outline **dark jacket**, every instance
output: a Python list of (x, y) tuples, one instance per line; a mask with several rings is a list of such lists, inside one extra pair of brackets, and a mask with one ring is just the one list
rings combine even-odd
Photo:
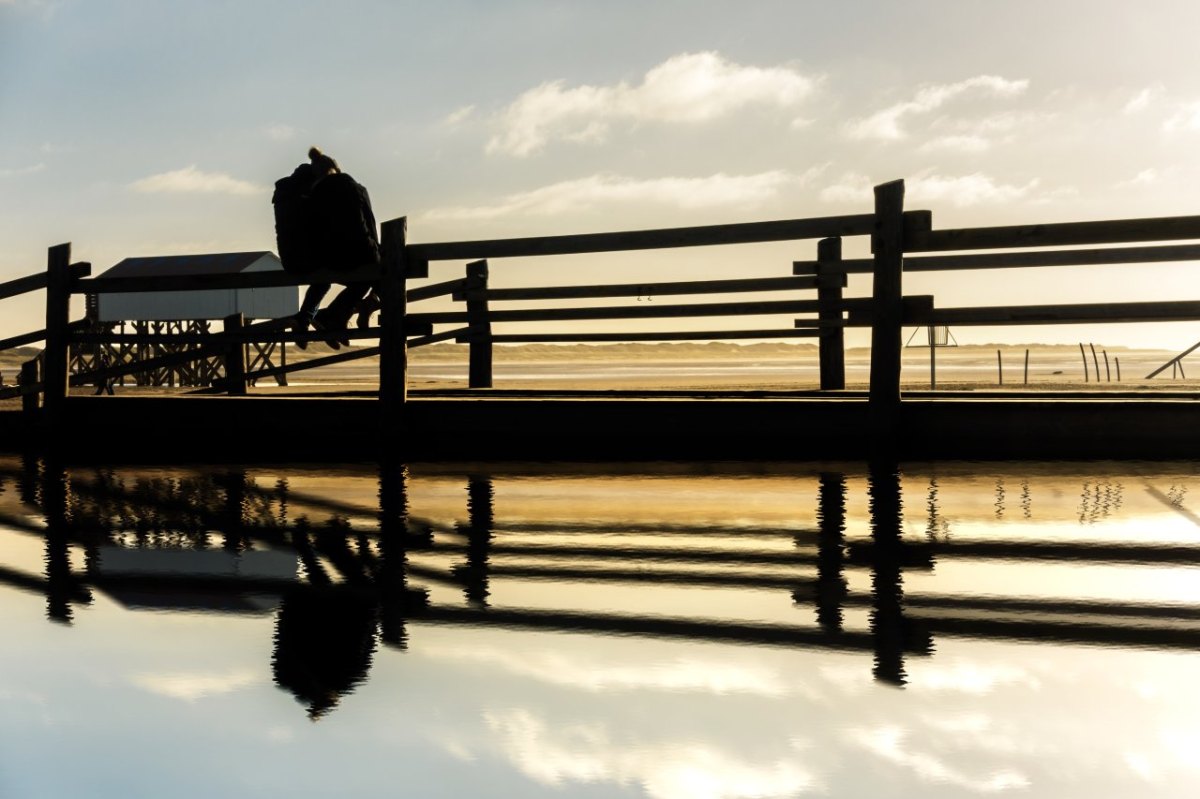
[(304, 162), (289, 176), (276, 181), (272, 201), (274, 208), (275, 225), (278, 253), (285, 271), (297, 274), (308, 274), (318, 267), (317, 237), (314, 227), (308, 193), (312, 183), (312, 166)]
[(314, 228), (318, 240), (316, 244), (317, 258), (322, 267), (337, 271), (344, 271), (380, 261), (380, 248), (376, 223), (367, 190), (346, 173), (335, 173), (320, 180), (311, 190), (309, 202)]

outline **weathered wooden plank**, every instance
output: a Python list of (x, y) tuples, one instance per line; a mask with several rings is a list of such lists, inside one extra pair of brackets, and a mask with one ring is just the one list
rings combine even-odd
[[(667, 331), (624, 333), (558, 333), (536, 334), (493, 334), (492, 341), (496, 343), (570, 343), (605, 342), (724, 340), (801, 338), (819, 337), (821, 333), (819, 328), (719, 331)], [(460, 342), (468, 340), (468, 333), (457, 338)]]
[(905, 239), (905, 249), (909, 252), (941, 251), (1105, 244), (1193, 239), (1200, 239), (1200, 216), (1170, 217), (973, 228), (938, 230), (925, 233), (915, 232)]
[(656, 296), (799, 290), (809, 290), (817, 288), (817, 281), (814, 277), (793, 277), (647, 283), (544, 287), (489, 289), (486, 296), (494, 301), (635, 297), (650, 298)]
[(1147, 322), (1152, 321), (1200, 321), (1200, 301), (1163, 301), (1159, 302), (1141, 302), (1013, 306), (942, 308), (933, 309), (927, 316), (909, 318), (909, 324), (926, 324), (968, 326), (973, 325), (1014, 325)]
[[(242, 342), (231, 341), (226, 343), (223, 348), (225, 371), (223, 387), (231, 396), (242, 396), (247, 394), (247, 384), (245, 346)], [(226, 317), (223, 321), (225, 329), (236, 335), (244, 327), (244, 316), (240, 313), (236, 313)]]
[(425, 346), (444, 341), (451, 340), (457, 340), (466, 335), (469, 329), (464, 327), (427, 335), (411, 338), (408, 340), (408, 348), (411, 349), (416, 347)]
[(704, 226), (602, 233), (420, 244), (409, 245), (413, 255), (426, 261), (576, 254), (684, 247), (756, 243), (837, 236), (867, 235), (872, 231), (873, 215), (866, 214), (842, 216)]
[[(46, 288), (47, 280), (47, 275), (43, 272), (0, 283), (0, 299), (3, 299)], [(70, 265), (69, 270), (71, 279), (83, 278), (91, 273), (91, 264), (84, 262)]]
[(409, 263), (407, 240), (407, 218), (403, 217), (383, 223), (381, 230), (382, 275), (377, 286), (382, 305), (380, 313), (380, 365), (379, 369), (381, 426), (386, 435), (397, 429), (407, 398), (407, 348), (408, 324), (406, 285)]
[(462, 278), (407, 290), (406, 294), (407, 302), (411, 303), (441, 296), (450, 295), (461, 292), (466, 281)]
[(468, 319), (469, 362), (468, 371), (468, 388), (491, 388), (493, 384), (493, 354), (491, 336), (491, 325), (489, 320), (488, 287), (488, 261), (482, 260), (466, 264), (466, 279), (465, 296)]
[(52, 423), (59, 422), (65, 398), (69, 392), (69, 374), (70, 298), (73, 279), (70, 266), (71, 245), (67, 243), (51, 247), (48, 254), (46, 293), (45, 327), (46, 335), (42, 362), (43, 410)]
[[(906, 257), (904, 263), (905, 272), (913, 272), (1008, 268), (1054, 267), (1088, 265), (1112, 265), (1200, 260), (1200, 245), (1178, 245), (1069, 250), (1053, 250), (1034, 252), (1006, 252)], [(866, 274), (873, 270), (874, 259), (847, 259), (842, 261), (843, 271), (848, 274)], [(818, 261), (797, 261), (793, 264), (795, 273), (805, 275), (816, 274)]]
[(818, 242), (818, 278), (823, 284), (818, 290), (818, 302), (820, 307), (818, 318), (823, 327), (829, 328), (827, 335), (820, 338), (819, 348), (820, 389), (825, 390), (843, 390), (845, 386), (845, 355), (844, 332), (842, 325), (842, 305), (845, 274), (840, 275), (841, 281), (830, 281), (829, 277), (837, 277), (841, 267), (842, 240), (838, 238), (827, 238)]
[(282, 366), (259, 370), (247, 373), (246, 378), (255, 380), (272, 378), (297, 372), (361, 359), (380, 355), (381, 347), (370, 347), (352, 348), (332, 355), (315, 358)]
[(899, 414), (903, 310), (902, 284), (904, 235), (902, 217), (905, 188), (903, 180), (875, 186), (875, 232), (872, 238), (872, 248), (875, 258), (873, 278), (870, 384), (870, 398), (873, 432), (880, 443), (895, 434)]
[[(560, 308), (496, 310), (489, 314), (491, 323), (541, 321), (569, 321), (611, 319), (639, 319), (813, 313), (820, 311), (817, 299), (751, 302), (705, 303), (674, 305), (643, 304), (637, 307)], [(467, 324), (467, 313), (450, 311), (410, 314), (411, 319), (434, 324)], [(870, 308), (870, 298), (850, 298), (843, 301), (843, 310)]]

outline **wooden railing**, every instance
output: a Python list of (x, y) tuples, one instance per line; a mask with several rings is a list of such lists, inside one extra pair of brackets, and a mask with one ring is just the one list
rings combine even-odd
[[(1200, 243), (1160, 244), (1200, 238), (1200, 216), (942, 230), (933, 230), (930, 211), (904, 211), (904, 183), (897, 181), (876, 187), (873, 214), (653, 230), (409, 245), (405, 218), (382, 224), (382, 262), (347, 273), (310, 275), (306, 280), (284, 272), (142, 278), (88, 278), (88, 264), (70, 264), (70, 245), (51, 248), (47, 273), (0, 284), (0, 299), (46, 288), (46, 328), (0, 341), (2, 349), (45, 340), (41, 374), (19, 389), (29, 398), (36, 390), (48, 419), (59, 413), (69, 388), (204, 357), (224, 357), (226, 377), (218, 388), (232, 394), (245, 393), (248, 381), (379, 355), (381, 418), (394, 419), (407, 401), (407, 348), (451, 340), (470, 344), (469, 387), (491, 387), (493, 347), (495, 343), (755, 339), (813, 337), (819, 340), (821, 390), (845, 389), (844, 328), (858, 326), (871, 328), (870, 407), (880, 436), (894, 428), (900, 405), (901, 329), (903, 325), (1022, 325), (1200, 320), (1200, 300), (940, 308), (931, 296), (904, 297), (902, 273), (1200, 260)], [(68, 318), (72, 294), (292, 286), (324, 282), (373, 281), (383, 302), (378, 326), (345, 332), (343, 339), (378, 340), (378, 344), (292, 364), (248, 371), (243, 358), (247, 342), (320, 342), (328, 333), (295, 333), (285, 319), (243, 325), (239, 316), (229, 317), (222, 333), (145, 336), (96, 331)], [(509, 288), (492, 286), (489, 278), (504, 271), (503, 259), (806, 240), (818, 239), (816, 261), (793, 261), (790, 275), (700, 280)], [(713, 328), (695, 330), (584, 332), (570, 322), (630, 320), (796, 315), (791, 327)], [(192, 344), (197, 349), (68, 375), (68, 350), (72, 343), (139, 343)], [(746, 294), (784, 297), (699, 303), (680, 302), (562, 307), (552, 302), (637, 297), (705, 297)], [(409, 281), (430, 277), (430, 263), (469, 260), (463, 277), (410, 288)], [(871, 258), (842, 259), (844, 237), (871, 236)], [(844, 297), (851, 274), (872, 274), (871, 296)], [(447, 295), (462, 309), (421, 311), (420, 303)], [(553, 332), (521, 332), (510, 325), (565, 323)], [(507, 303), (533, 301), (541, 307), (505, 308)]]

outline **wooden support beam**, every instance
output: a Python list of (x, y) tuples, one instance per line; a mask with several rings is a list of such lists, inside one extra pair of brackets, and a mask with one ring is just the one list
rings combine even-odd
[(842, 251), (842, 240), (838, 238), (827, 238), (818, 242), (818, 268), (817, 277), (823, 282), (818, 291), (818, 318), (823, 326), (828, 326), (827, 335), (821, 337), (819, 343), (820, 390), (845, 390), (845, 355), (844, 328), (840, 326), (843, 316), (842, 305), (845, 274), (839, 274)]
[[(1050, 250), (1031, 252), (998, 252), (929, 256), (910, 256), (905, 258), (904, 272), (952, 271), (961, 270), (1132, 264), (1174, 262), (1200, 260), (1200, 244), (1178, 245), (1104, 248), (1100, 249)], [(848, 274), (869, 274), (873, 269), (874, 259), (846, 259), (842, 261), (843, 271)], [(795, 275), (816, 275), (819, 261), (797, 261), (793, 263)]]
[(452, 295), (462, 291), (466, 280), (462, 278), (412, 289), (409, 289), (406, 293), (407, 302), (410, 303), (442, 296)]
[[(494, 310), (489, 313), (491, 323), (545, 321), (570, 321), (612, 319), (639, 319), (728, 316), (816, 313), (821, 309), (817, 299), (750, 302), (705, 303), (673, 305), (645, 304), (641, 307), (608, 307)], [(432, 312), (411, 314), (410, 319), (433, 324), (465, 324), (469, 321), (466, 312)], [(868, 298), (851, 298), (843, 301), (843, 309), (849, 311), (869, 309), (873, 300)]]
[(94, 294), (113, 293), (128, 293), (265, 288), (301, 286), (317, 283), (345, 284), (359, 282), (374, 282), (380, 278), (380, 265), (368, 264), (347, 270), (321, 270), (301, 275), (280, 270), (256, 272), (174, 275), (143, 277), (100, 277), (77, 281), (74, 293)]
[(1065, 223), (955, 229), (915, 233), (907, 238), (905, 245), (907, 252), (918, 252), (1108, 244), (1193, 239), (1200, 239), (1200, 216), (1171, 217)]
[(651, 230), (642, 230), (588, 234), (422, 244), (409, 246), (413, 256), (424, 261), (539, 256), (753, 243), (839, 236), (868, 235), (873, 227), (873, 216), (870, 214)]
[(905, 185), (901, 179), (875, 187), (875, 231), (871, 241), (875, 260), (873, 283), (869, 404), (873, 438), (879, 446), (885, 448), (893, 443), (899, 421), (903, 309), (902, 288), (903, 255), (905, 244), (902, 220)]
[(37, 411), (39, 407), (39, 391), (41, 387), (39, 379), (39, 364), (36, 358), (22, 363), (19, 380), (22, 399), (22, 409), (24, 413), (31, 414)]
[(818, 282), (814, 277), (794, 277), (718, 280), (604, 285), (490, 289), (486, 299), (496, 301), (666, 296), (671, 295), (690, 295), (747, 292), (799, 290), (809, 290), (818, 288)]
[[(11, 297), (46, 288), (47, 284), (47, 274), (43, 272), (0, 283), (0, 299), (5, 299)], [(72, 279), (87, 277), (91, 271), (91, 264), (84, 262), (70, 265), (68, 270)]]
[[(245, 349), (245, 344), (238, 341), (233, 341), (225, 344), (224, 351), (225, 377), (222, 387), (231, 395), (243, 396), (247, 394), (247, 383)], [(224, 317), (224, 329), (236, 334), (243, 328), (244, 318), (241, 312)]]
[(465, 295), (468, 319), (469, 362), (468, 379), (468, 388), (491, 388), (493, 384), (493, 355), (491, 326), (488, 313), (488, 261), (482, 260), (467, 264)]
[[(726, 340), (814, 338), (823, 335), (817, 327), (779, 330), (697, 331), (667, 331), (645, 332), (514, 334), (493, 334), (491, 340), (495, 343), (585, 343), (608, 342)], [(456, 337), (459, 342), (469, 341), (469, 333)]]
[(934, 309), (928, 316), (922, 318), (921, 323), (962, 326), (1109, 323), (1129, 323), (1159, 321), (1200, 321), (1200, 301), (1162, 301), (1158, 302), (1138, 302), (1013, 306), (993, 306)]
[(407, 401), (407, 307), (406, 283), (408, 276), (407, 218), (403, 217), (382, 223), (381, 258), (382, 275), (379, 281), (378, 290), (382, 305), (380, 315), (380, 365), (379, 369), (381, 426), (386, 438), (391, 438), (391, 432), (401, 429), (403, 408)]
[(60, 421), (64, 402), (69, 392), (69, 371), (70, 297), (73, 281), (70, 265), (71, 244), (67, 243), (49, 248), (46, 278), (46, 335), (42, 366), (43, 410), (50, 425), (57, 425)]

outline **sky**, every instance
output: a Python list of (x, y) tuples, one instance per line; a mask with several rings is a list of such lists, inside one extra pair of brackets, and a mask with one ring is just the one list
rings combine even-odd
[[(870, 212), (872, 185), (903, 177), (907, 208), (932, 210), (935, 228), (1196, 214), (1200, 134), (1200, 4), (1183, 0), (1048, 2), (722, 0), (515, 0), (422, 2), (269, 0), (0, 0), (0, 281), (44, 269), (46, 247), (65, 241), (99, 273), (124, 257), (275, 249), (270, 188), (317, 144), (369, 189), (378, 219), (407, 216), (410, 241), (423, 242), (711, 224)], [(1195, 265), (1179, 264), (908, 275), (905, 292), (934, 294), (940, 307), (992, 304), (1194, 299), (1200, 291)], [(815, 258), (815, 241), (779, 245), (493, 263), (494, 285), (786, 276), (792, 260)], [(1085, 341), (1184, 349), (1200, 339), (1199, 324), (955, 330), (958, 342)], [(10, 299), (0, 315), (0, 336), (40, 327), (40, 304)], [(435, 265), (432, 280), (459, 276), (462, 264)], [(847, 256), (864, 255), (865, 241), (847, 241)], [(854, 278), (849, 294), (869, 292), (865, 278)]]

